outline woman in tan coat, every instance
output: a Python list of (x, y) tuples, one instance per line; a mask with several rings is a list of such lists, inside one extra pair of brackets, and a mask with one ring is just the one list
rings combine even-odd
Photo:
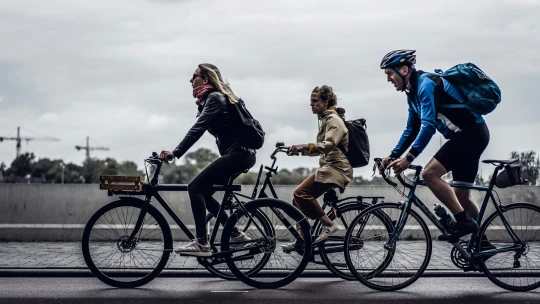
[(319, 163), (320, 168), (297, 187), (294, 193), (293, 204), (311, 219), (318, 219), (325, 227), (314, 243), (321, 242), (339, 230), (338, 226), (327, 216), (316, 199), (332, 188), (339, 188), (342, 193), (353, 176), (353, 170), (343, 151), (347, 151), (349, 142), (348, 135), (348, 130), (343, 121), (343, 116), (346, 111), (342, 108), (337, 108), (337, 99), (331, 87), (324, 85), (313, 90), (310, 103), (313, 114), (317, 114), (320, 124), (316, 143), (292, 145), (288, 155), (293, 155), (320, 156)]

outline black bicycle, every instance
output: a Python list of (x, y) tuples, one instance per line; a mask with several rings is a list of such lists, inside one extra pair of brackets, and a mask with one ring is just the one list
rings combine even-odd
[[(149, 183), (145, 183), (133, 190), (114, 190), (123, 188), (119, 185), (108, 185), (109, 196), (119, 195), (120, 199), (103, 206), (89, 220), (84, 231), (82, 241), (82, 249), (85, 262), (93, 274), (103, 282), (115, 287), (126, 288), (138, 287), (151, 281), (163, 270), (173, 249), (173, 239), (170, 225), (160, 211), (151, 204), (152, 198), (156, 199), (164, 210), (190, 240), (195, 237), (159, 193), (165, 191), (187, 191), (187, 185), (174, 185), (158, 184), (162, 163), (155, 154), (144, 161)], [(304, 239), (307, 248), (311, 248), (311, 237), (309, 233), (309, 223), (301, 212), (290, 204), (276, 199), (268, 198), (255, 199), (245, 203), (239, 200), (236, 192), (241, 189), (240, 185), (233, 185), (232, 177), (227, 185), (213, 185), (213, 191), (224, 191), (223, 201), (218, 214), (218, 219), (228, 208), (231, 213), (225, 226), (221, 229), (219, 224), (214, 225), (209, 242), (212, 249), (212, 256), (198, 259), (210, 272), (221, 273), (217, 266), (226, 264), (234, 276), (248, 285), (258, 288), (278, 288), (290, 283), (302, 273), (311, 257), (311, 250), (305, 250), (301, 254), (285, 259), (279, 249), (281, 243)], [(230, 242), (234, 227), (248, 235), (249, 240), (238, 242)], [(118, 177), (116, 181), (129, 181), (127, 177)], [(302, 229), (302, 236), (295, 228), (298, 224)], [(222, 234), (218, 242), (218, 233)]]
[[(361, 196), (347, 197), (339, 199), (336, 193), (333, 189), (326, 192), (323, 198), (323, 203), (322, 208), (326, 211), (329, 218), (339, 225), (341, 230), (324, 241), (318, 244), (313, 245), (313, 252), (311, 256), (311, 262), (316, 264), (323, 265), (334, 274), (343, 279), (350, 280), (356, 279), (349, 271), (345, 260), (344, 251), (344, 246), (345, 234), (353, 220), (361, 211), (379, 202), (384, 202), (384, 196)], [(272, 176), (279, 173), (276, 166), (277, 156), (278, 153), (288, 153), (290, 147), (285, 146), (284, 142), (278, 142), (274, 151), (271, 155), (272, 163), (270, 167), (261, 165), (251, 198), (238, 193), (239, 196), (252, 199), (269, 197), (265, 191), (269, 190), (272, 197), (278, 199), (277, 193), (272, 182)], [(312, 241), (322, 232), (323, 226), (319, 220), (310, 221)], [(302, 254), (306, 247), (302, 244), (298, 248), (282, 249), (284, 253), (294, 256), (298, 254)], [(266, 175), (259, 192), (259, 185), (264, 168)], [(361, 249), (361, 244), (351, 245), (350, 250)], [(391, 225), (387, 229), (392, 229)]]
[[(398, 180), (405, 188), (409, 189), (408, 193), (398, 188), (398, 184), (392, 181), (386, 169), (381, 172), (384, 180), (398, 190), (407, 200), (397, 203), (385, 203), (370, 207), (359, 214), (353, 221), (346, 235), (345, 247), (354, 246), (359, 240), (364, 243), (362, 250), (345, 251), (346, 260), (350, 270), (361, 283), (376, 290), (397, 290), (410, 285), (420, 277), (428, 265), (432, 250), (432, 239), (425, 218), (434, 224), (433, 228), (444, 234), (449, 233), (438, 219), (415, 194), (416, 186), (424, 184), (420, 177), (422, 166), (410, 166), (414, 173), (411, 181), (406, 175), (397, 175)], [(521, 184), (521, 178), (510, 173), (520, 169), (513, 166), (518, 160), (486, 160), (482, 162), (492, 164), (496, 167), (488, 186), (474, 186), (463, 184), (449, 184), (454, 187), (478, 190), (486, 193), (476, 222), (482, 225), (477, 233), (473, 233), (468, 240), (452, 242), (451, 259), (456, 266), (466, 271), (477, 270), (482, 272), (494, 283), (503, 288), (514, 291), (526, 291), (540, 287), (540, 243), (539, 239), (540, 207), (529, 203), (515, 203), (504, 206), (495, 195), (494, 186), (498, 184), (498, 172), (509, 174), (511, 182), (505, 183), (503, 187)], [(490, 199), (493, 203), (494, 212), (482, 221)], [(382, 166), (382, 159), (375, 159), (376, 166)], [(412, 207), (417, 207), (425, 217), (421, 217)], [(388, 233), (388, 218), (394, 228)], [(387, 218), (381, 217), (381, 213), (387, 214)]]

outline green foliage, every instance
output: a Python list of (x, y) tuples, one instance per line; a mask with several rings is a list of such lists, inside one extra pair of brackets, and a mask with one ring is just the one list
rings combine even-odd
[(119, 164), (115, 159), (109, 158), (104, 160), (100, 160), (96, 158), (91, 158), (84, 161), (82, 166), (71, 163), (65, 165), (61, 159), (52, 160), (45, 158), (34, 161), (35, 157), (33, 153), (25, 153), (18, 157), (5, 172), (5, 178), (7, 182), (14, 182), (29, 175), (33, 178), (37, 178), (46, 183), (61, 183), (63, 178), (64, 183), (99, 183), (99, 179), (100, 175), (127, 175), (142, 176), (142, 172), (138, 170), (136, 164), (131, 161), (126, 161)]
[[(108, 158), (102, 160), (95, 158), (86, 159), (81, 166), (72, 163), (64, 164), (62, 160), (45, 158), (36, 160), (34, 153), (24, 153), (12, 162), (9, 168), (4, 163), (0, 164), (0, 170), (5, 182), (14, 182), (30, 175), (34, 179), (38, 179), (46, 183), (61, 183), (63, 178), (64, 183), (99, 183), (99, 175), (120, 175), (143, 176), (144, 172), (137, 169), (137, 163), (130, 161), (125, 161), (120, 163), (114, 159)], [(187, 184), (208, 165), (219, 157), (209, 149), (201, 148), (185, 155), (183, 163), (172, 163), (162, 167), (163, 183)], [(514, 150), (509, 157), (519, 159), (519, 164), (522, 168), (524, 178), (528, 179), (531, 185), (536, 185), (539, 179), (540, 169), (540, 160), (535, 151), (518, 152)], [(315, 172), (317, 168), (298, 167), (291, 170), (287, 169), (280, 169), (277, 175), (273, 175), (272, 182), (276, 185), (300, 185), (307, 177)], [(353, 178), (350, 185), (387, 185), (380, 175), (369, 179), (359, 176)], [(249, 185), (255, 184), (260, 166), (255, 166), (253, 171), (240, 175), (234, 183)], [(475, 180), (476, 185), (487, 185), (492, 177), (485, 179), (480, 171)], [(452, 175), (448, 174), (444, 178), (451, 181)], [(261, 183), (265, 177), (265, 171), (261, 176)]]
[(25, 153), (21, 155), (20, 155), (13, 161), (10, 167), (6, 171), (6, 175), (10, 176), (11, 175), (23, 177), (32, 173), (32, 169), (34, 164), (35, 155), (32, 153)]
[(218, 158), (219, 156), (211, 151), (210, 149), (205, 148), (201, 148), (193, 152), (187, 153), (184, 158), (185, 162), (186, 163), (178, 165), (172, 162), (169, 166), (165, 165), (162, 168), (163, 182), (169, 184), (187, 184), (201, 171), (207, 166)]

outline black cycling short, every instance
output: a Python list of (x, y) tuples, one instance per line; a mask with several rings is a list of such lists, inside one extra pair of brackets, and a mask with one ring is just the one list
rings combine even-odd
[(441, 149), (435, 154), (434, 158), (442, 164), (448, 172), (452, 171), (453, 180), (470, 183), (474, 183), (478, 171), (480, 158), (482, 154), (489, 142), (490, 137), (489, 130), (485, 122), (474, 125), (465, 130), (457, 133), (441, 147)]

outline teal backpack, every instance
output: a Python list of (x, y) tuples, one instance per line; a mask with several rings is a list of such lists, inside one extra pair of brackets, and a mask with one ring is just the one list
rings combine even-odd
[(441, 108), (466, 108), (478, 114), (485, 115), (493, 111), (501, 100), (501, 92), (497, 84), (490, 78), (478, 67), (472, 63), (459, 64), (443, 72), (441, 69), (434, 70), (438, 75), (451, 83), (461, 94), (465, 102), (464, 104), (450, 104), (440, 105)]

